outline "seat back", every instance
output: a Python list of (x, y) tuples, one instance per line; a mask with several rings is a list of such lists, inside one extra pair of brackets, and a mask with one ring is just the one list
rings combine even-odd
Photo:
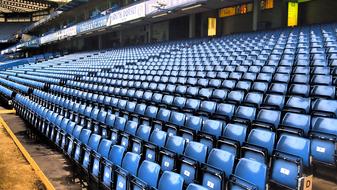
[(114, 164), (118, 166), (121, 166), (125, 151), (125, 147), (118, 145), (113, 145), (111, 148), (111, 149), (109, 153), (109, 160)]
[(183, 137), (175, 136), (169, 136), (166, 143), (165, 147), (169, 150), (178, 154), (182, 154), (185, 148), (185, 139)]
[(182, 190), (184, 182), (184, 180), (182, 176), (176, 173), (168, 171), (165, 171), (161, 177), (159, 182), (158, 189), (161, 190)]
[(138, 173), (138, 177), (142, 180), (147, 183), (147, 185), (151, 186), (152, 187), (157, 187), (159, 176), (161, 170), (160, 166), (156, 163), (145, 160), (145, 162), (144, 160), (139, 168)]
[(192, 141), (186, 145), (186, 147), (184, 153), (184, 155), (195, 160), (196, 161), (201, 162), (199, 163), (204, 163), (206, 159), (207, 151), (207, 146), (201, 143), (196, 142)]
[(136, 175), (137, 173), (140, 160), (140, 155), (135, 153), (129, 152), (127, 152), (124, 157), (122, 163), (122, 168), (123, 168), (129, 172), (131, 173), (129, 174)]

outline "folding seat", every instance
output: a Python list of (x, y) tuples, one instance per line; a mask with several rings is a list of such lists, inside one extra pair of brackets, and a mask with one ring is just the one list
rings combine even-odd
[(236, 84), (235, 89), (237, 90), (241, 90), (245, 92), (248, 92), (250, 90), (251, 86), (251, 82), (247, 81), (238, 81)]
[(111, 114), (108, 114), (106, 120), (106, 124), (109, 128), (111, 130), (107, 130), (108, 135), (106, 136), (110, 137), (110, 141), (111, 139), (114, 145), (115, 144), (117, 143), (119, 139), (119, 135), (120, 131), (124, 131), (126, 123), (126, 119), (121, 117), (116, 116)]
[(199, 135), (199, 141), (204, 144), (207, 145), (209, 150), (211, 150), (214, 146), (215, 144), (217, 139), (222, 135), (223, 127), (224, 123), (220, 121), (216, 120), (212, 120), (208, 119), (209, 120), (204, 120), (204, 122), (201, 130), (198, 135)]
[(252, 159), (259, 162), (268, 164), (269, 163), (269, 159), (272, 155), (273, 152), (276, 139), (276, 135), (275, 132), (273, 132), (267, 129), (261, 128), (256, 128), (251, 130), (247, 138), (247, 140), (241, 148), (241, 153), (242, 157), (250, 159)]
[(295, 96), (290, 96), (285, 106), (285, 111), (295, 112), (300, 113), (308, 114), (310, 111), (311, 102), (310, 98), (306, 98)]
[(267, 170), (268, 170), (267, 165), (263, 163), (257, 162), (256, 161), (244, 158), (241, 158), (238, 163), (236, 167), (233, 175), (231, 175), (229, 183), (229, 188), (232, 189), (253, 189), (264, 190), (266, 189), (266, 185), (268, 181)]
[(105, 157), (106, 160), (109, 156), (110, 149), (112, 145), (112, 141), (106, 139), (102, 139), (100, 143), (99, 144), (97, 151), (93, 150), (91, 153), (91, 156), (92, 160), (90, 160), (91, 165), (92, 165), (90, 169), (91, 174), (98, 183), (98, 181), (101, 175), (102, 169), (102, 161), (103, 161)]
[(227, 96), (228, 91), (227, 90), (219, 89), (214, 89), (210, 97), (211, 100), (221, 102), (225, 100)]
[(158, 154), (159, 156), (159, 150), (160, 148), (165, 146), (167, 135), (167, 133), (163, 131), (157, 130), (153, 130), (153, 131), (150, 136), (149, 141), (144, 145), (145, 153), (146, 160), (147, 160), (155, 162), (159, 161)]
[(189, 87), (188, 88), (186, 94), (187, 97), (193, 98), (197, 97), (199, 92), (199, 88), (197, 87), (191, 86)]
[(314, 97), (321, 98), (327, 98), (334, 99), (335, 97), (336, 91), (336, 87), (332, 86), (316, 85), (315, 85), (311, 91), (311, 95)]
[(262, 73), (262, 72), (258, 74), (256, 81), (265, 82), (270, 83), (272, 79), (272, 76), (274, 76), (270, 73)]
[(264, 82), (254, 82), (252, 86), (251, 91), (256, 92), (266, 93), (268, 89), (268, 83)]
[(155, 121), (153, 121), (154, 123), (154, 128), (157, 129), (161, 130), (163, 127), (164, 126), (165, 126), (168, 121), (169, 123), (171, 112), (171, 111), (167, 109), (161, 108), (160, 108), (158, 112), (157, 117)]
[(147, 125), (151, 125), (153, 120), (155, 120), (157, 116), (158, 110), (158, 108), (154, 106), (148, 106), (145, 111), (145, 116), (144, 114), (145, 118), (144, 116), (143, 121), (142, 123)]
[(159, 181), (158, 188), (158, 189), (163, 190), (182, 190), (183, 188), (184, 182), (184, 178), (179, 174), (169, 171), (165, 171), (162, 175)]
[(181, 136), (185, 138), (187, 142), (191, 141), (195, 138), (197, 133), (200, 131), (202, 126), (203, 120), (201, 117), (190, 115), (188, 115), (186, 119), (186, 122), (184, 127), (179, 129), (181, 130), (178, 132), (182, 135)]
[(205, 187), (194, 183), (190, 183), (187, 187), (186, 190), (207, 190), (209, 189)]
[(161, 167), (163, 171), (171, 171), (176, 168), (178, 155), (179, 155), (183, 154), (183, 150), (184, 152), (186, 142), (184, 138), (183, 137), (175, 136), (168, 136), (167, 139), (165, 147), (160, 151), (161, 161)]
[(137, 175), (137, 177), (133, 179), (131, 185), (131, 189), (139, 190), (142, 189), (147, 189), (156, 188), (158, 184), (159, 177), (161, 170), (160, 166), (156, 163), (150, 161), (144, 160), (146, 161), (143, 161), (139, 168)]
[(243, 100), (245, 95), (245, 92), (243, 91), (230, 91), (232, 92), (228, 93), (227, 98), (226, 97), (227, 102), (236, 104), (240, 104)]
[(261, 109), (258, 113), (256, 119), (253, 123), (253, 127), (259, 127), (268, 128), (275, 131), (277, 129), (278, 129), (281, 118), (281, 112), (276, 110)]
[(232, 173), (234, 168), (235, 159), (235, 155), (231, 153), (224, 150), (213, 148), (210, 152), (207, 159), (207, 163), (205, 165), (202, 169), (202, 185), (207, 188), (217, 190), (221, 190), (225, 188), (226, 182), (228, 178)]
[(256, 108), (247, 106), (240, 106), (236, 109), (235, 113), (234, 118), (235, 121), (245, 123), (249, 123), (255, 120), (256, 114)]
[(209, 83), (209, 86), (212, 88), (219, 88), (221, 85), (221, 80), (217, 79), (211, 79)]
[(311, 80), (311, 84), (316, 85), (331, 85), (332, 83), (332, 76), (330, 75), (314, 75)]
[(180, 173), (184, 178), (185, 183), (189, 184), (190, 183), (191, 183), (195, 180), (198, 175), (200, 171), (200, 167), (202, 163), (205, 163), (207, 154), (207, 146), (201, 143), (191, 141), (187, 143), (184, 153), (183, 157), (180, 159), (181, 163), (180, 168)]
[(163, 95), (159, 93), (154, 93), (152, 97), (152, 101), (151, 99), (152, 104), (161, 104), (162, 102)]
[(75, 150), (74, 154), (72, 158), (78, 163), (82, 163), (82, 157), (81, 159), (82, 152), (83, 154), (82, 147), (86, 144), (88, 144), (91, 133), (91, 131), (87, 129), (82, 129), (79, 136), (79, 139), (75, 141), (73, 141), (74, 150)]
[(320, 117), (316, 117), (312, 118), (312, 129), (310, 133), (311, 145), (311, 153), (314, 163), (323, 164), (327, 165), (331, 167), (336, 168), (337, 166), (337, 148), (336, 150), (337, 144), (336, 138), (337, 136), (337, 129), (333, 126), (337, 126), (337, 119)]
[(207, 87), (209, 83), (209, 80), (204, 78), (202, 78), (198, 80), (197, 85), (204, 88), (205, 87)]
[(109, 154), (108, 159), (104, 158), (103, 162), (102, 160), (103, 175), (102, 180), (103, 186), (107, 187), (107, 188), (111, 189), (117, 184), (114, 184), (115, 174), (114, 176), (114, 171), (117, 167), (121, 167), (123, 158), (125, 153), (126, 152), (125, 147), (117, 145), (113, 145), (110, 150)]
[(198, 81), (198, 79), (197, 78), (189, 77), (188, 78), (186, 84), (189, 86), (196, 86)]
[(230, 90), (234, 89), (235, 85), (236, 85), (236, 81), (234, 80), (224, 80), (221, 86), (223, 88)]
[(289, 89), (289, 94), (292, 95), (296, 95), (304, 97), (308, 97), (310, 92), (310, 87), (309, 85), (301, 84), (292, 84)]
[(228, 78), (229, 74), (229, 72), (223, 71), (217, 73), (217, 78), (224, 80)]
[(198, 97), (204, 100), (208, 100), (211, 96), (213, 91), (213, 89), (209, 88), (202, 88), (199, 90)]
[(200, 107), (199, 112), (198, 110), (198, 114), (203, 116), (210, 117), (215, 113), (217, 104), (215, 103), (217, 102), (209, 101), (202, 101)]
[(178, 85), (175, 91), (176, 94), (179, 95), (184, 96), (186, 94), (187, 88), (186, 86), (182, 85)]
[(282, 110), (284, 106), (285, 100), (285, 96), (281, 95), (271, 94), (267, 94), (264, 99), (262, 106), (262, 107), (267, 108), (272, 108), (280, 110)]
[(283, 83), (272, 83), (269, 88), (268, 92), (271, 94), (278, 94), (285, 95), (287, 93), (288, 85)]
[(235, 105), (231, 104), (223, 103), (217, 105), (217, 108), (215, 112), (214, 118), (222, 120), (229, 121), (231, 120), (234, 114), (235, 110)]
[(170, 135), (176, 135), (179, 129), (183, 127), (185, 124), (186, 119), (186, 115), (183, 113), (178, 112), (174, 111), (173, 111), (170, 116), (169, 124), (168, 122), (166, 125), (167, 129), (167, 133)]
[(116, 190), (121, 190), (126, 189), (124, 190), (130, 189), (129, 176), (131, 175), (136, 176), (140, 162), (140, 155), (131, 152), (127, 152), (124, 157), (122, 162), (122, 166), (117, 168), (115, 171), (116, 175), (117, 175), (116, 180)]
[(198, 111), (200, 107), (201, 101), (197, 99), (187, 99), (184, 109), (185, 112), (190, 112), (194, 113)]
[(145, 114), (146, 106), (147, 108), (146, 104), (142, 103), (143, 104), (137, 104), (135, 108), (135, 110), (133, 114), (131, 114), (131, 117), (133, 121), (140, 122), (142, 120), (143, 120)]
[(282, 134), (276, 146), (273, 158), (271, 170), (270, 182), (272, 182), (272, 185), (284, 186), (291, 189), (298, 189), (300, 184), (303, 179), (302, 177), (306, 176), (305, 172), (305, 168), (310, 168), (310, 140), (306, 138), (290, 135)]
[(253, 106), (257, 108), (259, 108), (262, 103), (263, 99), (263, 94), (255, 92), (249, 92), (245, 97), (244, 101), (243, 102), (244, 104), (249, 106)]
[(140, 125), (137, 130), (134, 136), (136, 137), (132, 138), (132, 143), (131, 148), (133, 153), (134, 152), (140, 154), (144, 153), (143, 152), (143, 146), (144, 142), (148, 142), (149, 140), (152, 128), (150, 126), (146, 125)]
[(174, 108), (179, 109), (177, 110), (182, 110), (185, 106), (186, 102), (186, 98), (182, 97), (175, 97), (173, 101), (173, 104)]
[(252, 72), (245, 72), (242, 77), (242, 80), (254, 82), (252, 81), (255, 81), (257, 77), (257, 74)]
[[(116, 136), (121, 131), (124, 131), (125, 132), (120, 133), (120, 144), (126, 148), (127, 150), (129, 146), (130, 148), (130, 141), (133, 136), (135, 136), (138, 128), (138, 122), (132, 121), (127, 121), (126, 126), (125, 124), (125, 129), (123, 130), (118, 129), (117, 127), (116, 134), (117, 132)], [(117, 130), (121, 130), (119, 132)]]
[(312, 105), (312, 115), (323, 116), (328, 117), (332, 117), (336, 118), (337, 116), (337, 102), (336, 100), (318, 99), (314, 101)]

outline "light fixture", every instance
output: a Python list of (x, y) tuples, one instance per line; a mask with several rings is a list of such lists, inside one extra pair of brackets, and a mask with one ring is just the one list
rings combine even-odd
[(152, 16), (152, 18), (156, 18), (168, 15), (167, 13), (163, 13), (158, 15)]
[(195, 5), (188, 7), (182, 9), (182, 11), (185, 11), (197, 8), (203, 6), (203, 4), (198, 4), (196, 5)]

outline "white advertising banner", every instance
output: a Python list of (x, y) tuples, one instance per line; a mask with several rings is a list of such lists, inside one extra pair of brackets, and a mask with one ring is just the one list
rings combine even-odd
[(77, 33), (77, 29), (76, 25), (59, 31), (57, 33), (57, 39), (59, 40), (64, 39), (68, 37), (75, 36)]
[(174, 9), (175, 8), (184, 6), (189, 5), (195, 4), (197, 3), (204, 2), (207, 0), (150, 0), (146, 2), (146, 15), (150, 15), (152, 14), (161, 12)]
[(40, 38), (41, 45), (42, 44), (44, 44), (52, 41), (56, 41), (57, 39), (57, 32), (56, 32), (49, 34)]
[(108, 19), (107, 26), (111, 26), (126, 22), (140, 18), (145, 17), (146, 12), (145, 11), (145, 2), (131, 6), (112, 13), (110, 14)]

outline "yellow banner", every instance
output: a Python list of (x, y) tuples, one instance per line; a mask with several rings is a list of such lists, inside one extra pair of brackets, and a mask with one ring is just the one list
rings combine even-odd
[(208, 18), (208, 36), (215, 36), (216, 34), (216, 25), (217, 23), (216, 18)]
[(236, 10), (235, 7), (228, 7), (226, 8), (220, 9), (219, 14), (219, 16), (220, 18), (232, 16), (236, 14)]
[(289, 2), (288, 5), (288, 26), (297, 26), (298, 24), (298, 3), (296, 2)]

